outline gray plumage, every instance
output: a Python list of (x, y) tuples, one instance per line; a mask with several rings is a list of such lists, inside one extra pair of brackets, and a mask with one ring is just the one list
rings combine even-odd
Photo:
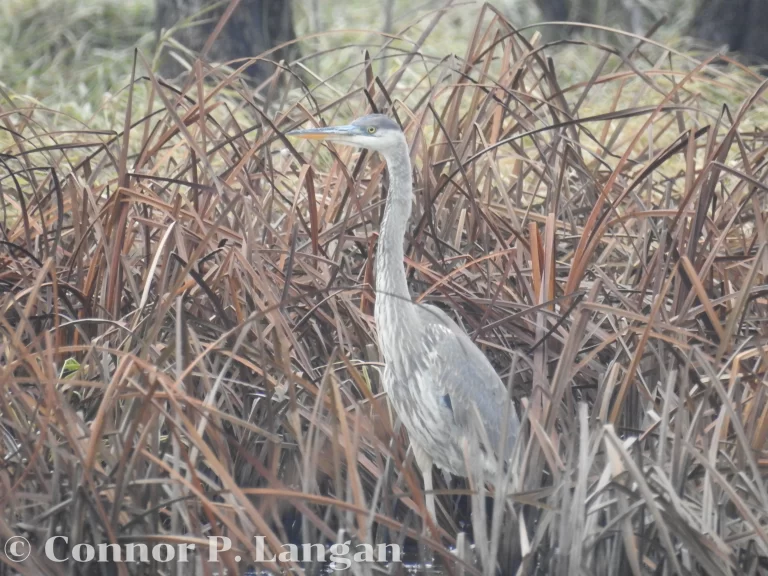
[[(393, 120), (383, 115), (373, 114), (361, 118), (346, 126), (294, 131), (288, 134), (307, 138), (324, 139), (378, 151), (386, 161), (390, 178), (390, 186), (379, 237), (376, 261), (376, 294), (375, 315), (379, 344), (385, 363), (383, 383), (390, 401), (408, 431), (415, 458), (424, 478), (426, 492), (432, 491), (432, 463), (454, 475), (466, 476), (468, 471), (473, 475), (482, 469), (488, 480), (493, 479), (499, 462), (508, 460), (518, 435), (519, 421), (505, 388), (489, 361), (464, 331), (438, 307), (411, 302), (404, 267), (404, 238), (413, 200), (410, 155), (404, 134)], [(505, 454), (498, 455), (507, 405)], [(427, 502), (430, 514), (435, 518), (434, 497), (428, 493)]]

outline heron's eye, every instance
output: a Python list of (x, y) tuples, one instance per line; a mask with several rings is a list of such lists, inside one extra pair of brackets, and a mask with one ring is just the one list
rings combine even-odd
[(370, 134), (374, 134), (376, 131), (376, 127), (372, 126), (369, 126), (367, 129), (368, 133)]

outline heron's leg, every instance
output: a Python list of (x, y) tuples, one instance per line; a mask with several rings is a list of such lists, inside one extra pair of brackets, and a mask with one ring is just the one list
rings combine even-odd
[(423, 477), (427, 510), (436, 526), (437, 524), (436, 510), (435, 501), (435, 497), (433, 493), (433, 477), (432, 475), (433, 461), (429, 454), (414, 442), (411, 445), (416, 463)]

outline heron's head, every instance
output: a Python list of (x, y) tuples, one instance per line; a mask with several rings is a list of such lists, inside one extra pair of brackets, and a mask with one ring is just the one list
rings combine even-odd
[(287, 133), (287, 135), (302, 138), (324, 140), (347, 145), (375, 150), (384, 153), (399, 148), (406, 142), (403, 132), (395, 121), (382, 114), (371, 114), (362, 117), (347, 125), (310, 129), (295, 130)]

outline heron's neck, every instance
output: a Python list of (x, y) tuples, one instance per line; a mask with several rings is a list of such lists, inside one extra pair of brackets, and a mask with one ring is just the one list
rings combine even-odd
[(407, 144), (403, 141), (402, 149), (384, 155), (389, 173), (389, 190), (379, 236), (376, 265), (376, 280), (377, 302), (384, 305), (391, 304), (402, 309), (409, 308), (411, 303), (404, 266), (404, 241), (407, 224), (411, 214), (412, 196), (411, 168)]

